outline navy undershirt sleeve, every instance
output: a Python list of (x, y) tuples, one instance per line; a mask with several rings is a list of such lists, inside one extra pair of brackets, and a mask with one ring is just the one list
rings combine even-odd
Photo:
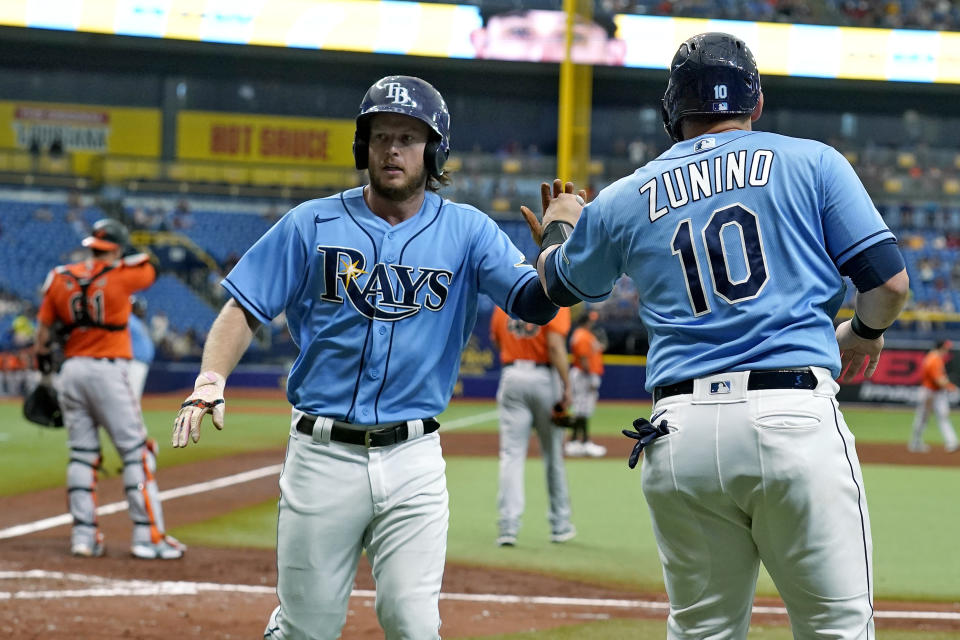
[(515, 298), (510, 313), (524, 321), (540, 325), (544, 325), (551, 321), (557, 314), (558, 308), (545, 294), (538, 279), (534, 278), (525, 283)]
[(867, 248), (846, 261), (839, 269), (841, 274), (850, 277), (859, 292), (866, 292), (879, 286), (904, 269), (905, 265), (902, 255), (893, 239), (888, 239)]
[(569, 290), (562, 281), (557, 271), (556, 260), (556, 255), (561, 249), (557, 249), (554, 253), (550, 255), (545, 259), (544, 268), (544, 275), (547, 287), (547, 293), (550, 299), (557, 305), (568, 307), (573, 306), (582, 301), (582, 300)]

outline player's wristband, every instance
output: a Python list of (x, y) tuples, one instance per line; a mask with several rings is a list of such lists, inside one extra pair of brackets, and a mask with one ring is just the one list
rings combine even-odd
[(878, 338), (883, 335), (887, 328), (877, 329), (868, 326), (863, 323), (855, 312), (851, 322), (851, 329), (853, 333), (862, 338), (868, 340), (873, 340)]
[(570, 224), (566, 222), (557, 220), (549, 223), (542, 231), (541, 244), (540, 243), (541, 252), (545, 250), (549, 247), (555, 245), (563, 244), (569, 236), (574, 227)]

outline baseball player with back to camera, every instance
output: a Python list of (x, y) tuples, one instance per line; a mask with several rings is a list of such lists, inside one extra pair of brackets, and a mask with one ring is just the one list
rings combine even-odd
[(102, 459), (98, 427), (103, 425), (122, 459), (124, 485), (133, 527), (131, 554), (142, 559), (178, 559), (187, 547), (165, 532), (163, 514), (156, 479), (157, 442), (147, 437), (138, 394), (130, 382), (129, 366), (132, 355), (128, 321), (131, 311), (131, 295), (152, 285), (157, 275), (146, 254), (123, 255), (130, 243), (127, 228), (113, 219), (102, 219), (94, 223), (90, 236), (81, 243), (92, 251), (92, 257), (81, 262), (55, 267), (43, 285), (43, 299), (38, 315), (36, 347), (38, 363), (44, 376), (52, 375), (51, 328), (56, 321), (62, 322), (68, 335), (64, 348), (65, 360), (55, 384), (68, 434), (70, 457), (67, 469), (68, 502), (73, 521), (70, 552), (78, 556), (94, 557), (104, 555), (104, 541), (96, 520), (96, 485)]
[(917, 453), (924, 453), (930, 450), (929, 446), (923, 442), (923, 436), (932, 409), (942, 436), (945, 451), (949, 453), (958, 451), (960, 444), (955, 430), (950, 420), (949, 394), (958, 388), (948, 378), (944, 359), (949, 353), (953, 345), (950, 340), (940, 340), (933, 349), (926, 354), (921, 365), (921, 382), (908, 450)]
[[(883, 344), (883, 331), (895, 320), (907, 297), (908, 279), (895, 241), (850, 165), (832, 148), (818, 142), (755, 131), (750, 124), (762, 115), (763, 100), (755, 60), (743, 41), (731, 35), (706, 32), (684, 41), (673, 58), (663, 104), (664, 125), (676, 144), (642, 168), (604, 189), (587, 207), (576, 200), (572, 184), (543, 185), (544, 194), (554, 196), (545, 215), (538, 269), (551, 298), (562, 305), (605, 299), (621, 272), (630, 276), (638, 288), (641, 318), (650, 337), (646, 386), (654, 398), (653, 416), (634, 421), (632, 467), (646, 445), (642, 483), (659, 549), (670, 605), (667, 638), (746, 638), (759, 565), (762, 560), (784, 600), (795, 638), (874, 639), (871, 537), (862, 475), (852, 436), (836, 403), (837, 376), (873, 375)], [(842, 275), (849, 275), (858, 290), (853, 320), (832, 325), (845, 291)]]
[(570, 376), (572, 395), (572, 432), (570, 440), (564, 445), (565, 455), (572, 457), (604, 457), (607, 448), (589, 440), (589, 420), (596, 408), (603, 371), (602, 353), (604, 346), (596, 334), (596, 325), (599, 315), (597, 311), (591, 310), (583, 314), (577, 327), (572, 333), (570, 350), (572, 357)]
[(222, 283), (231, 296), (210, 330), (194, 392), (183, 405), (172, 432), (175, 447), (198, 441), (202, 416), (211, 411), (214, 427), (224, 426), (224, 382), (250, 343), (253, 329), (284, 312), (289, 330), (301, 350), (288, 376), (287, 395), (293, 407), (287, 452), (280, 485), (277, 555), (279, 605), (269, 617), (265, 638), (337, 639), (343, 626), (359, 557), (365, 549), (377, 584), (376, 612), (388, 640), (439, 638), (439, 598), (448, 530), (448, 500), (437, 420), (452, 395), (462, 351), (474, 326), (481, 291), (519, 318), (538, 324), (548, 323), (558, 311), (540, 286), (535, 270), (490, 217), (472, 207), (444, 200), (434, 192), (449, 179), (442, 170), (450, 148), (448, 108), (440, 94), (427, 82), (410, 76), (388, 76), (376, 82), (364, 95), (356, 121), (354, 152), (357, 169), (367, 169), (370, 184), (296, 206), (252, 246)]
[(491, 340), (499, 351), (502, 366), (497, 395), (499, 419), (499, 463), (498, 518), (497, 546), (512, 547), (516, 544), (525, 505), (524, 484), (525, 462), (532, 429), (537, 435), (543, 460), (549, 501), (548, 514), (551, 542), (560, 543), (573, 539), (577, 533), (571, 521), (571, 511), (563, 455), (563, 428), (554, 424), (552, 417), (555, 405), (569, 407), (571, 396), (566, 341), (571, 322), (569, 309), (561, 309), (553, 320), (543, 327), (512, 318), (497, 306), (491, 316), (490, 327)]

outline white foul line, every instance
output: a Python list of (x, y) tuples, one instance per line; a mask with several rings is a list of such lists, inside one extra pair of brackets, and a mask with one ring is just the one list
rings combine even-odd
[[(195, 595), (202, 592), (225, 592), (270, 595), (275, 594), (275, 587), (269, 586), (180, 581), (156, 581), (112, 579), (94, 575), (41, 570), (23, 571), (0, 571), (0, 579), (41, 579), (74, 581), (91, 585), (87, 588), (54, 590), (38, 590), (0, 591), (0, 600), (56, 599), (70, 597), (106, 597)], [(643, 609), (666, 612), (669, 608), (668, 602), (653, 600), (582, 598), (493, 594), (440, 593), (440, 600), (484, 603), (627, 609)], [(960, 621), (960, 612), (944, 611), (913, 611), (891, 610), (875, 612), (875, 618), (921, 620)], [(776, 606), (754, 606), (753, 613), (758, 614), (786, 616), (786, 608)], [(350, 596), (358, 598), (375, 598), (375, 592), (370, 590), (353, 590)]]
[[(277, 464), (231, 475), (208, 481), (162, 491), (158, 495), (164, 501), (205, 492), (246, 482), (280, 473), (283, 465)], [(72, 523), (72, 516), (67, 513), (24, 524), (15, 526), (0, 530), (0, 539), (16, 537)], [(98, 507), (96, 511), (97, 515), (108, 515), (127, 509), (127, 500), (112, 503)]]
[(493, 410), (478, 414), (472, 415), (442, 423), (441, 428), (441, 432), (453, 430), (479, 423), (486, 422), (498, 417), (498, 410)]
[[(277, 464), (208, 481), (159, 492), (160, 499), (164, 501), (223, 488), (268, 476), (280, 474), (283, 465)], [(66, 513), (32, 522), (0, 530), (0, 539), (12, 538), (72, 523), (72, 516)], [(449, 431), (497, 418), (498, 412), (494, 410), (445, 422), (442, 429)], [(96, 511), (97, 515), (109, 515), (127, 509), (127, 501), (123, 500), (98, 507)]]

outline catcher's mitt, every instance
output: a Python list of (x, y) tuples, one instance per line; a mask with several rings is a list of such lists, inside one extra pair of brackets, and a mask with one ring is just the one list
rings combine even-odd
[(59, 405), (56, 390), (51, 386), (44, 384), (40, 384), (25, 398), (23, 408), (23, 415), (29, 421), (45, 427), (60, 428), (64, 426), (62, 411)]
[(567, 428), (573, 428), (574, 424), (574, 420), (563, 404), (558, 403), (553, 406), (551, 414), (551, 421), (557, 426)]

